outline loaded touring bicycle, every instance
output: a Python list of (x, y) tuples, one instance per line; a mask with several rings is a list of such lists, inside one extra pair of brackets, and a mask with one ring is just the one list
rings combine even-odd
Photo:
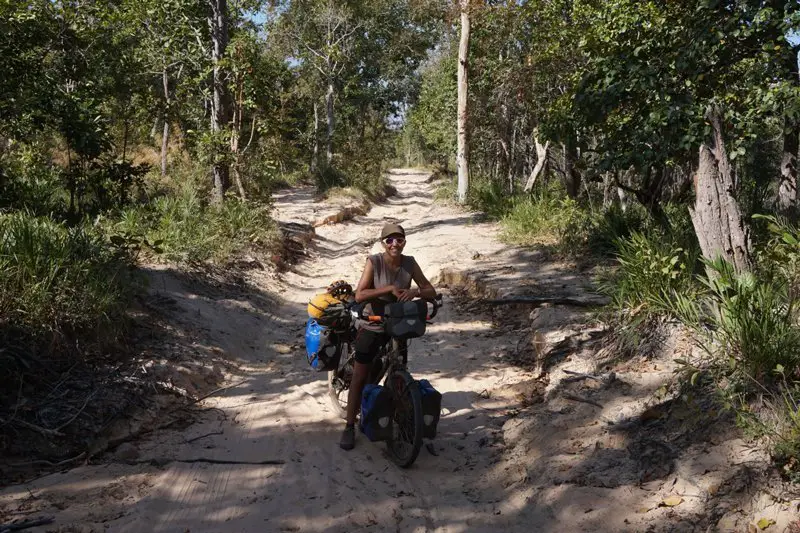
[(387, 304), (384, 316), (364, 316), (363, 306), (352, 301), (352, 288), (344, 282), (337, 282), (330, 287), (325, 295), (317, 295), (309, 305), (309, 318), (306, 329), (306, 346), (309, 363), (316, 371), (327, 371), (328, 394), (334, 411), (343, 418), (346, 411), (348, 394), (353, 371), (354, 355), (355, 321), (359, 319), (383, 325), (389, 338), (373, 361), (368, 379), (363, 391), (359, 428), (372, 441), (385, 441), (392, 460), (401, 467), (408, 467), (416, 460), (424, 438), (435, 438), (441, 407), (441, 394), (433, 388), (427, 380), (415, 380), (408, 370), (408, 340), (423, 336), (428, 322), (433, 319), (442, 305), (441, 295), (432, 301), (420, 300)]

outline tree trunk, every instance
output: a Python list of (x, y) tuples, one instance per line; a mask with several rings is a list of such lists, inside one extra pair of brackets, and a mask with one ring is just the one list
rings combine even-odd
[(239, 169), (239, 161), (237, 156), (237, 159), (232, 167), (232, 171), (234, 182), (237, 188), (239, 195), (242, 200), (246, 200), (247, 198), (245, 190), (243, 186)]
[(510, 157), (508, 163), (508, 168), (509, 192), (514, 195), (516, 184), (516, 180), (518, 173), (518, 159), (515, 155), (517, 147), (517, 123), (515, 120), (512, 129), (510, 152)]
[[(244, 110), (244, 84), (243, 75), (239, 74), (236, 78), (235, 83), (235, 95), (232, 112), (231, 128), (230, 151), (233, 157), (233, 163), (231, 167), (231, 174), (239, 195), (242, 200), (246, 200), (246, 194), (243, 185), (240, 172), (241, 160), (240, 144), (242, 133), (242, 126)], [(252, 130), (251, 132), (251, 141), (252, 139)]]
[(458, 202), (462, 204), (466, 203), (469, 180), (468, 128), (468, 57), (470, 33), (470, 22), (468, 10), (469, 0), (460, 0), (461, 15), (460, 13), (461, 27), (459, 49), (457, 79), (458, 86), (457, 129), (457, 156), (456, 160), (458, 175)]
[(796, 205), (797, 197), (797, 179), (798, 175), (797, 160), (799, 146), (798, 131), (797, 126), (787, 120), (785, 127), (789, 130), (784, 136), (783, 151), (780, 169), (781, 173), (778, 197), (778, 208), (782, 211), (789, 211)]
[(537, 135), (534, 135), (534, 139), (537, 156), (537, 161), (525, 185), (524, 190), (527, 193), (532, 190), (539, 175), (546, 172), (549, 146), (549, 141), (546, 141), (544, 145), (541, 144)]
[(227, 0), (209, 0), (212, 8), (212, 14), (210, 23), (212, 40), (213, 90), (211, 120), (211, 130), (214, 138), (213, 189), (212, 200), (216, 203), (221, 203), (229, 186), (229, 165), (224, 153), (224, 142), (220, 139), (220, 135), (227, 126), (229, 117), (229, 100), (225, 81), (226, 73), (223, 63), (228, 43), (228, 23)]
[(738, 272), (746, 272), (751, 268), (750, 253), (751, 247), (749, 231), (735, 197), (733, 172), (725, 148), (719, 110), (709, 109), (706, 117), (712, 127), (712, 136), (700, 147), (698, 168), (695, 177), (695, 206), (689, 210), (704, 258), (711, 260), (721, 257), (732, 263)]
[(326, 146), (326, 161), (328, 166), (332, 165), (333, 151), (333, 138), (335, 125), (334, 108), (334, 102), (335, 90), (333, 81), (329, 81), (328, 88), (326, 94), (327, 133)]
[(311, 172), (316, 173), (318, 164), (319, 152), (319, 132), (318, 134), (319, 127), (318, 104), (316, 98), (313, 103), (314, 123), (313, 150), (311, 164)]
[(162, 80), (164, 95), (163, 126), (163, 130), (161, 150), (161, 174), (163, 178), (167, 173), (167, 155), (169, 143), (169, 110), (170, 102), (168, 76), (167, 68), (165, 63), (162, 73)]
[(604, 211), (610, 210), (614, 203), (614, 178), (611, 172), (605, 172), (603, 175), (603, 207)]
[[(797, 160), (800, 141), (800, 124), (795, 120), (786, 117), (784, 125), (784, 139), (781, 163), (781, 175), (777, 203), (780, 211), (790, 211), (796, 206), (797, 198), (797, 191), (798, 167)], [(798, 67), (798, 53), (800, 46), (794, 46), (785, 56), (785, 62), (788, 78), (795, 86), (800, 83), (800, 73)]]
[[(126, 113), (123, 120), (123, 132), (122, 155), (122, 160), (125, 161), (126, 159), (130, 125), (130, 118)], [(2, 155), (0, 155), (0, 159), (2, 159)], [(0, 191), (2, 188), (0, 185)]]
[(231, 167), (231, 172), (235, 186), (239, 195), (242, 200), (246, 200), (246, 195), (241, 178), (240, 172), (241, 156), (239, 149), (241, 134), (240, 130), (241, 122), (239, 116), (242, 111), (237, 105), (237, 108), (234, 112), (233, 126), (231, 132), (231, 153), (233, 156), (233, 164)]
[(575, 145), (575, 141), (571, 135), (563, 146), (564, 154), (564, 175), (566, 192), (570, 198), (577, 198), (580, 192), (581, 178), (580, 172), (576, 169), (575, 164), (577, 160), (577, 149)]

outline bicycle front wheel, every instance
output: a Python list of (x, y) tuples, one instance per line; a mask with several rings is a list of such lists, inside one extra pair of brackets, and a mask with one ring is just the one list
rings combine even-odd
[(399, 467), (406, 468), (412, 465), (419, 453), (422, 445), (423, 418), (421, 394), (418, 384), (409, 373), (403, 370), (394, 370), (387, 378), (385, 384), (392, 393), (394, 402), (392, 436), (387, 442), (388, 451), (392, 459)]
[(328, 397), (330, 405), (335, 415), (342, 419), (346, 419), (346, 413), (348, 394), (349, 389), (340, 378), (337, 371), (331, 370), (328, 373), (327, 385), (328, 383)]

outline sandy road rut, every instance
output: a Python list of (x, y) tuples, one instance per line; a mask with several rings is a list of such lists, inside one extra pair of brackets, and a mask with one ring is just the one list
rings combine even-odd
[[(156, 273), (153, 288), (177, 302), (179, 320), (207, 333), (205, 341), (216, 346), (235, 362), (244, 382), (205, 402), (209, 414), (205, 420), (181, 430), (167, 429), (138, 444), (139, 460), (156, 457), (248, 461), (281, 460), (281, 465), (241, 465), (177, 462), (129, 465), (118, 462), (87, 466), (6, 490), (0, 497), (0, 504), (18, 503), (29, 493), (51, 504), (42, 510), (57, 516), (54, 531), (184, 532), (219, 531), (448, 531), (531, 530), (523, 517), (527, 494), (507, 492), (502, 481), (501, 404), (484, 399), (481, 393), (523, 378), (519, 370), (508, 367), (495, 355), (504, 342), (488, 321), (477, 320), (447, 304), (424, 338), (412, 341), (410, 367), (417, 378), (428, 377), (443, 394), (444, 411), (435, 445), (436, 457), (424, 449), (412, 469), (398, 470), (385, 455), (385, 446), (358, 436), (356, 449), (348, 453), (339, 449), (338, 441), (343, 424), (327, 405), (323, 375), (311, 372), (304, 359), (302, 335), (307, 299), (333, 280), (343, 278), (355, 283), (381, 227), (388, 220), (401, 222), (409, 235), (406, 253), (415, 257), (431, 280), (445, 267), (468, 267), (474, 258), (500, 250), (493, 225), (478, 222), (465, 213), (434, 204), (427, 173), (394, 170), (391, 177), (398, 194), (352, 222), (318, 228), (310, 257), (278, 280), (264, 276), (260, 281), (262, 292), (199, 291), (168, 272)], [(276, 194), (277, 220), (311, 222), (324, 216), (310, 189), (297, 189)]]

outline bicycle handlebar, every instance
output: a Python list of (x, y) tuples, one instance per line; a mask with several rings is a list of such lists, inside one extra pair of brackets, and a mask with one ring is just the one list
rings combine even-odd
[(443, 298), (441, 294), (437, 294), (433, 300), (425, 300), (433, 304), (433, 309), (431, 314), (426, 318), (429, 320), (433, 319), (436, 315), (438, 313), (438, 309), (443, 306)]
[[(423, 299), (426, 303), (430, 303), (433, 305), (433, 309), (430, 315), (427, 316), (426, 320), (431, 320), (435, 317), (438, 312), (439, 308), (443, 307), (443, 299), (441, 294), (437, 294), (434, 299)], [(356, 314), (360, 318), (367, 320), (368, 322), (377, 323), (383, 322), (384, 317), (379, 315), (363, 315), (363, 309)]]

